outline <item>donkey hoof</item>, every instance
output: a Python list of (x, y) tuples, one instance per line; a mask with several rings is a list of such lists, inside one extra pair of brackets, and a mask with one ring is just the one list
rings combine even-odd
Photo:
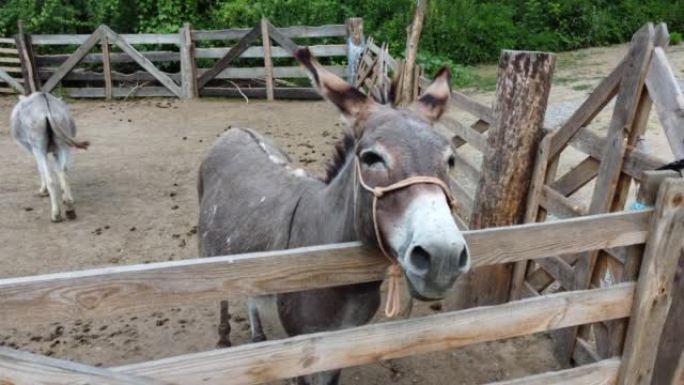
[(223, 348), (228, 348), (232, 346), (232, 343), (228, 340), (221, 340), (217, 342), (216, 347), (220, 349)]
[(48, 197), (49, 195), (49, 193), (47, 189), (43, 190), (44, 189), (40, 189), (37, 193), (36, 195), (40, 197)]
[(63, 218), (61, 214), (59, 213), (57, 214), (51, 215), (51, 221), (54, 223), (58, 223), (63, 221)]
[(267, 340), (266, 336), (264, 334), (260, 334), (258, 335), (254, 335), (251, 340), (254, 343), (263, 342)]
[(77, 217), (77, 215), (74, 209), (70, 209), (70, 210), (65, 211), (66, 216), (68, 220), (75, 220)]

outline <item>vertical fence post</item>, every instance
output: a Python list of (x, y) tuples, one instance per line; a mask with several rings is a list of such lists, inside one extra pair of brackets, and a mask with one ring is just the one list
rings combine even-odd
[(684, 179), (668, 179), (660, 186), (655, 212), (652, 219), (641, 267), (620, 370), (617, 383), (623, 385), (650, 385), (660, 337), (673, 297), (680, 293), (673, 293), (673, 282), (679, 258), (682, 252), (682, 241), (684, 237)]
[(363, 31), (363, 18), (354, 17), (356, 18), (349, 18), (346, 20), (347, 40), (347, 79), (351, 84), (354, 81), (359, 60), (364, 49), (365, 45), (365, 41)]
[(187, 99), (196, 98), (198, 95), (196, 63), (194, 53), (194, 43), (192, 37), (190, 23), (184, 23), (183, 27), (179, 30), (180, 42), (181, 92), (182, 98)]
[(24, 86), (25, 94), (27, 95), (40, 90), (40, 80), (36, 68), (32, 48), (31, 38), (29, 34), (25, 33), (23, 28), (23, 24), (20, 19), (18, 22), (18, 34), (14, 37), (19, 54), (22, 70), (22, 74), (24, 82)]
[(112, 86), (112, 74), (111, 65), (110, 50), (108, 38), (106, 32), (102, 31), (101, 43), (102, 51), (102, 58), (103, 70), (105, 81), (105, 96), (106, 100), (111, 100), (113, 95)]
[[(503, 50), (499, 63), (496, 97), (493, 110), (496, 119), (488, 137), (488, 150), (484, 155), (481, 177), (477, 189), (477, 199), (471, 218), (470, 228), (475, 229), (516, 224), (523, 222), (531, 176), (539, 144), (543, 135), (543, 124), (555, 61), (555, 56), (549, 53)], [(465, 306), (479, 306), (500, 303), (507, 300), (511, 284), (512, 264), (479, 268), (469, 275), (463, 302)]]
[(271, 54), (271, 44), (269, 32), (269, 23), (267, 18), (261, 18), (261, 28), (262, 42), (264, 54), (264, 62), (265, 76), (266, 88), (267, 100), (271, 101), (274, 100), (274, 81), (273, 66)]

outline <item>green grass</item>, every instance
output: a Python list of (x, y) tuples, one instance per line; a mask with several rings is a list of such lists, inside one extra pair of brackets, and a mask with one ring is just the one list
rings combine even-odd
[(571, 87), (573, 90), (580, 91), (585, 91), (590, 89), (594, 86), (591, 84), (579, 84)]

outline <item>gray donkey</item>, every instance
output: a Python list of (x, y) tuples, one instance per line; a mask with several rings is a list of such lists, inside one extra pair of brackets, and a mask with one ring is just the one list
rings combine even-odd
[[(76, 219), (76, 213), (73, 205), (74, 201), (67, 178), (67, 170), (71, 159), (70, 147), (88, 149), (88, 141), (75, 141), (76, 128), (65, 103), (48, 93), (36, 92), (27, 97), (20, 96), (20, 101), (14, 108), (11, 115), (11, 132), (16, 141), (34, 156), (36, 160), (41, 179), (40, 196), (50, 196), (51, 208), (50, 218), (54, 222), (60, 222), (62, 218), (62, 208), (60, 202), (60, 194), (65, 207), (65, 213), (68, 219)], [(53, 154), (57, 163), (55, 171), (62, 191), (61, 195), (52, 174), (48, 153)]]
[[(318, 64), (307, 49), (299, 49), (295, 57), (309, 70), (314, 84), (325, 98), (337, 106), (350, 125), (322, 181), (291, 167), (289, 157), (266, 138), (249, 129), (232, 129), (217, 140), (200, 167), (198, 188), (200, 203), (199, 232), (199, 249), (202, 257), (281, 249), (359, 240), (382, 251), (400, 267), (412, 297), (422, 300), (437, 300), (445, 296), (458, 276), (470, 268), (468, 249), (451, 213), (448, 187), (449, 171), (454, 165), (453, 151), (449, 141), (434, 130), (432, 124), (441, 117), (450, 101), (449, 70), (443, 69), (419, 100), (408, 109), (379, 104)], [(265, 340), (262, 321), (271, 323), (290, 336), (362, 325), (370, 321), (380, 305), (380, 282), (374, 282), (252, 298), (248, 303), (253, 342)], [(297, 379), (298, 383), (338, 384), (340, 371), (336, 370)]]

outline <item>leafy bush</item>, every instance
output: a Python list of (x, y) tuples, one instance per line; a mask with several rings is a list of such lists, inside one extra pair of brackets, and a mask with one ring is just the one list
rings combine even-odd
[(674, 32), (670, 34), (670, 44), (672, 45), (676, 45), (680, 43), (683, 39), (682, 34), (677, 32)]
[[(684, 0), (431, 0), (421, 42), (421, 62), (431, 67), (435, 59), (466, 65), (497, 61), (501, 48), (560, 51), (627, 41), (644, 22), (667, 22), (671, 31), (684, 31)], [(27, 30), (34, 33), (88, 33), (101, 23), (106, 23), (119, 32), (175, 32), (185, 22), (191, 22), (196, 28), (213, 29), (254, 26), (262, 16), (268, 17), (277, 25), (284, 26), (301, 24), (316, 25), (342, 22), (346, 17), (363, 16), (366, 34), (372, 35), (379, 41), (388, 41), (393, 55), (401, 55), (405, 47), (406, 29), (414, 12), (415, 0), (1, 0), (5, 3), (0, 7), (0, 35), (6, 36), (15, 33), (17, 20), (22, 19)], [(672, 40), (681, 39), (681, 34), (672, 33)]]

